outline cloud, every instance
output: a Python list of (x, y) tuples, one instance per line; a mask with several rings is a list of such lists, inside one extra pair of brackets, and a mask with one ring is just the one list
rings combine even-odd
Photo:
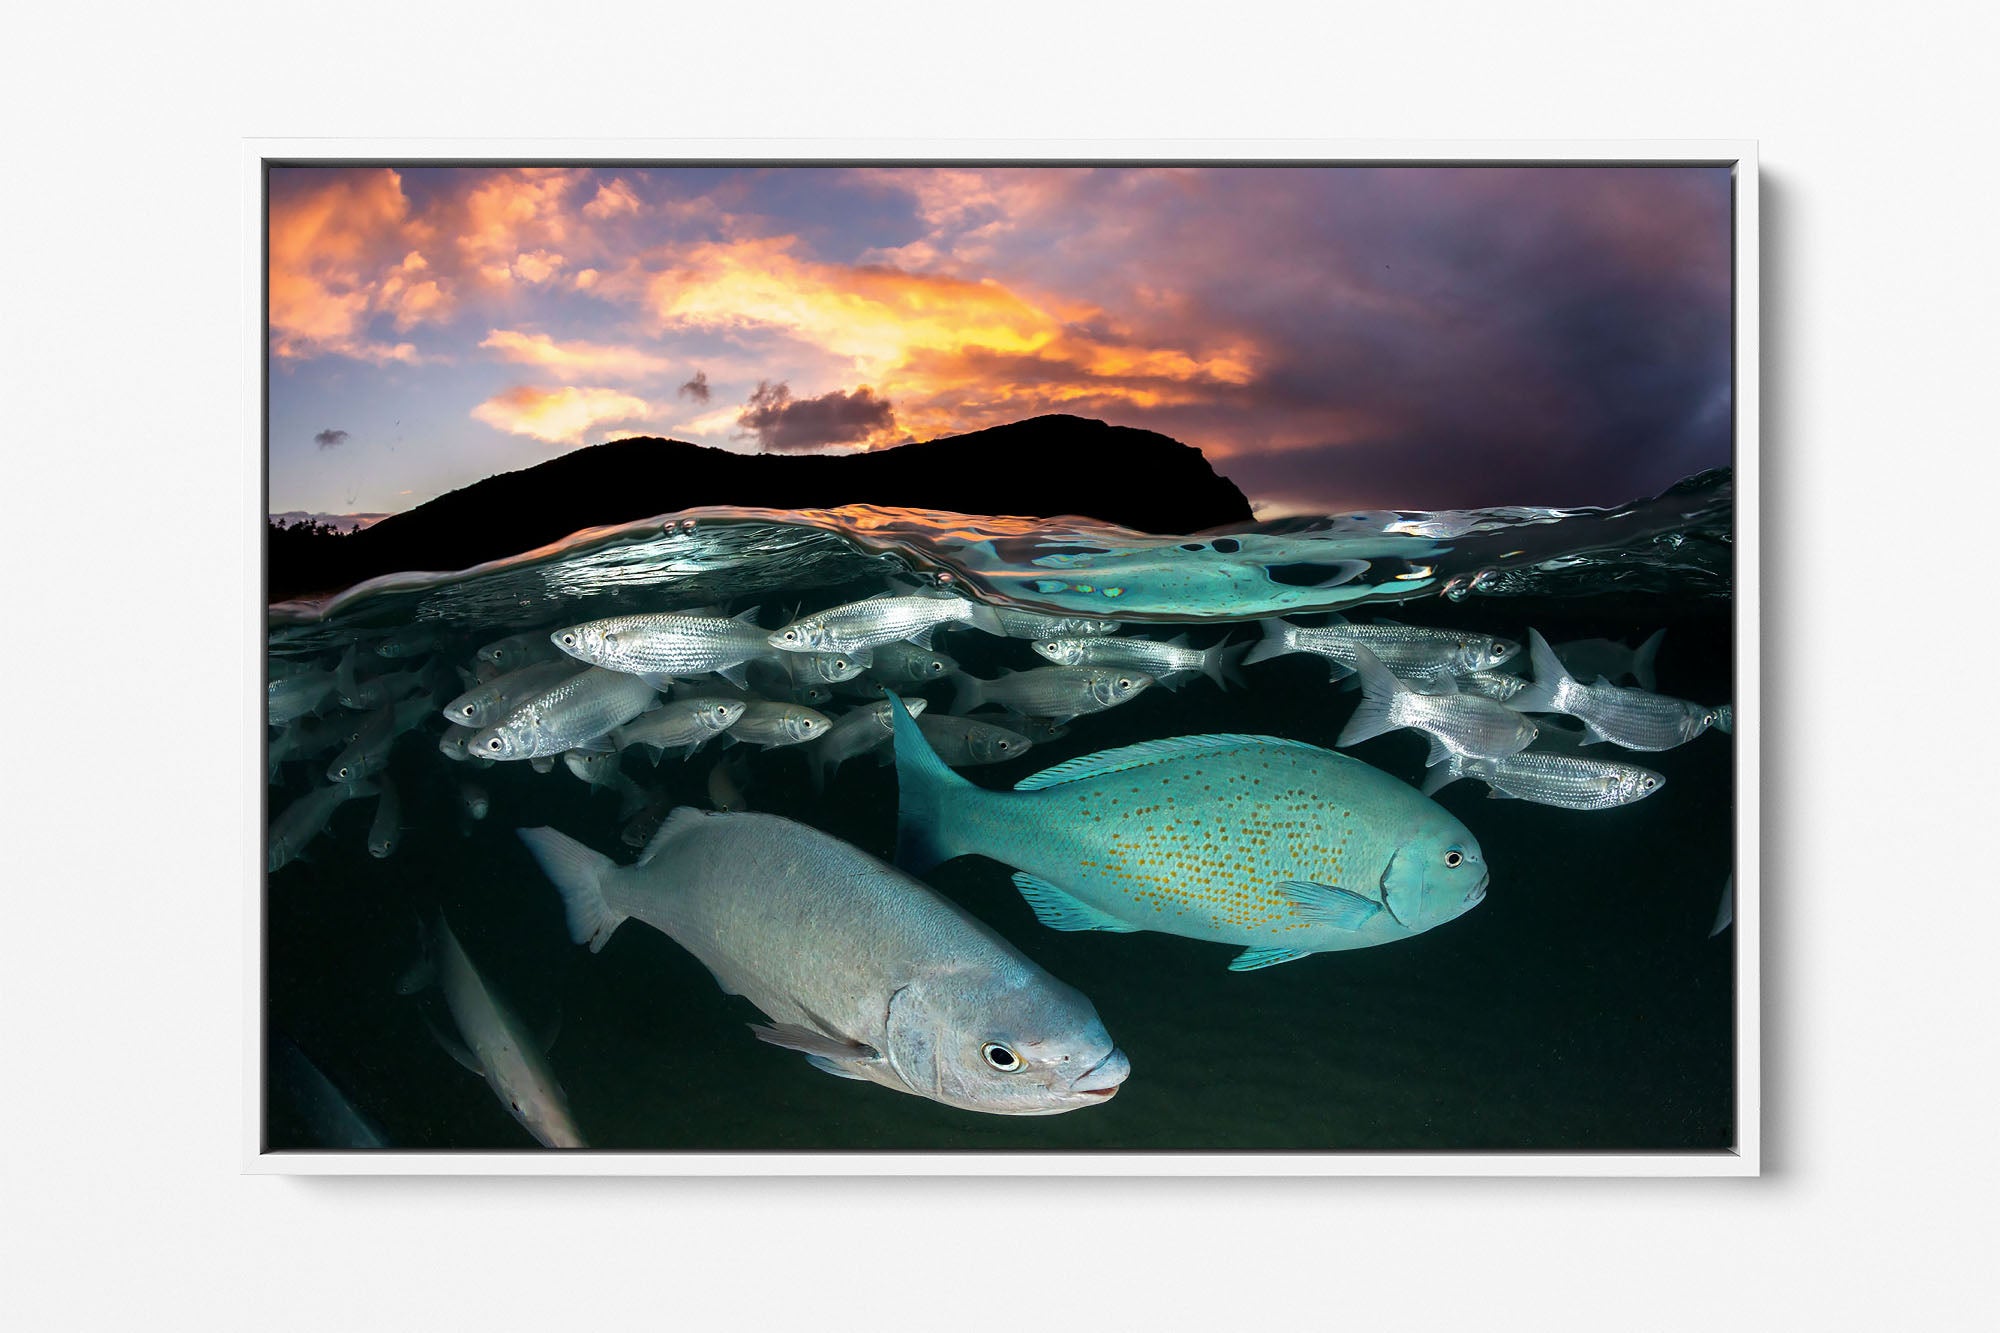
[(337, 447), (345, 443), (349, 438), (349, 432), (345, 430), (328, 428), (315, 433), (314, 440), (318, 447), (323, 450)]
[(580, 445), (589, 431), (604, 425), (644, 421), (655, 414), (655, 408), (645, 400), (611, 388), (566, 386), (559, 388), (515, 386), (473, 407), (471, 417), (500, 430), (554, 444)]
[(705, 370), (697, 370), (691, 379), (682, 384), (678, 390), (678, 395), (705, 404), (711, 400), (712, 392)]
[(794, 399), (787, 384), (760, 381), (737, 419), (743, 435), (755, 437), (766, 451), (795, 452), (836, 444), (888, 442), (895, 434), (895, 417), (891, 404), (865, 385), (850, 392), (835, 390), (813, 398)]
[(640, 210), (640, 204), (631, 187), (620, 177), (600, 186), (591, 202), (583, 207), (582, 212), (586, 217), (597, 219), (609, 218), (622, 213), (637, 214)]
[[(796, 237), (778, 235), (691, 246), (645, 284), (645, 299), (664, 331), (707, 331), (740, 340), (770, 333), (804, 346), (827, 353), (831, 368), (868, 377), (908, 411), (906, 423), (938, 434), (1051, 410), (1081, 410), (1122, 403), (1145, 408), (1200, 397), (1252, 380), (1259, 352), (1246, 334), (1211, 339), (1187, 329), (1166, 340), (1150, 337), (1099, 307), (1084, 302), (1025, 292), (995, 279), (913, 272), (892, 266), (828, 264), (801, 258)], [(996, 382), (993, 372), (1004, 366), (1011, 373)]]
[(497, 352), (505, 361), (542, 367), (566, 380), (602, 378), (638, 379), (667, 373), (670, 361), (637, 348), (580, 341), (558, 342), (544, 334), (530, 334), (512, 330), (493, 329), (478, 346)]
[(399, 330), (442, 317), (449, 311), (448, 293), (433, 279), (417, 277), (426, 265), (418, 248), (429, 230), (412, 218), (399, 173), (381, 169), (357, 173), (301, 172), (272, 193), (268, 231), (269, 318), (273, 355), (281, 361), (329, 354), (378, 363), (417, 361), (415, 345), (373, 337), (370, 326), (377, 314), (390, 314)]

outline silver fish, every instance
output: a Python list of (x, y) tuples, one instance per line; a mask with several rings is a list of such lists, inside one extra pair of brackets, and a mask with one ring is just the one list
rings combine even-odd
[(492, 667), (502, 673), (512, 672), (535, 663), (560, 659), (563, 655), (550, 638), (550, 630), (536, 630), (514, 634), (481, 646), (474, 655), (478, 662)]
[(621, 750), (635, 744), (652, 748), (656, 765), (660, 752), (685, 746), (697, 747), (731, 728), (743, 716), (746, 701), (715, 697), (692, 696), (675, 698), (610, 733), (612, 744)]
[(1013, 638), (1032, 639), (1043, 638), (1054, 639), (1109, 635), (1117, 633), (1123, 626), (1119, 621), (1071, 615), (1054, 615), (998, 605), (994, 610), (1006, 636)]
[(420, 687), (423, 674), (417, 670), (377, 676), (365, 681), (359, 679), (355, 669), (356, 653), (351, 646), (336, 670), (336, 695), (343, 706), (360, 711), (366, 711), (401, 698)]
[(267, 720), (271, 726), (281, 726), (319, 711), (333, 699), (337, 684), (334, 673), (321, 670), (311, 670), (286, 677), (271, 679), (267, 686)]
[(461, 1064), (482, 1076), (503, 1106), (541, 1145), (551, 1148), (587, 1148), (567, 1104), (565, 1094), (546, 1061), (539, 1042), (478, 971), (440, 913), (424, 928), (428, 967), (408, 978), (400, 989), (410, 994), (428, 981), (441, 988), (462, 1046), (434, 1028), (439, 1044)]
[(960, 673), (954, 677), (958, 689), (951, 711), (962, 714), (987, 704), (997, 704), (1020, 715), (1053, 718), (1060, 723), (1079, 715), (1096, 712), (1130, 701), (1155, 682), (1150, 674), (1132, 668), (1051, 666), (1007, 674), (990, 681)]
[(577, 673), (577, 668), (571, 659), (559, 656), (554, 659), (530, 664), (484, 682), (450, 700), (441, 711), (448, 722), (478, 730), (495, 723), (524, 700)]
[(1166, 641), (1134, 637), (1094, 637), (1038, 638), (1030, 644), (1034, 652), (1048, 661), (1067, 666), (1090, 666), (1133, 667), (1152, 675), (1156, 681), (1175, 689), (1178, 683), (1168, 678), (1191, 672), (1203, 673), (1221, 687), (1243, 682), (1235, 667), (1253, 645), (1220, 642), (1203, 651), (1190, 648), (1185, 634)]
[(763, 700), (752, 700), (747, 702), (743, 713), (726, 734), (735, 741), (773, 747), (802, 743), (823, 735), (831, 728), (831, 718), (807, 706)]
[(1450, 677), (1497, 669), (1518, 656), (1520, 644), (1492, 636), (1387, 623), (1356, 624), (1338, 617), (1321, 628), (1298, 626), (1277, 618), (1260, 622), (1265, 636), (1243, 659), (1245, 666), (1300, 651), (1327, 659), (1331, 678), (1337, 680), (1354, 673), (1356, 650), (1364, 646), (1397, 676), (1413, 684), (1434, 682)]
[(472, 728), (453, 724), (447, 726), (445, 734), (440, 738), (438, 749), (447, 759), (457, 762), (464, 762), (470, 757), (468, 753), (468, 743), (477, 732)]
[(378, 859), (388, 858), (401, 844), (401, 813), (398, 792), (387, 774), (382, 774), (375, 780), (379, 791), (375, 814), (368, 833), (367, 846), (370, 855)]
[(1633, 765), (1549, 753), (1523, 752), (1496, 758), (1450, 755), (1445, 762), (1433, 768), (1420, 790), (1427, 796), (1460, 779), (1470, 777), (1485, 781), (1493, 798), (1517, 798), (1540, 804), (1578, 810), (1602, 810), (1630, 804), (1656, 793), (1665, 781), (1659, 773)]
[(1648, 692), (1605, 684), (1584, 685), (1569, 676), (1541, 634), (1531, 630), (1529, 636), (1534, 672), (1534, 683), (1511, 700), (1511, 706), (1523, 712), (1553, 712), (1571, 715), (1586, 723), (1586, 744), (1609, 741), (1629, 750), (1662, 751), (1683, 744), (1724, 720), (1723, 710)]
[(904, 639), (928, 649), (933, 631), (942, 625), (967, 624), (999, 636), (1003, 631), (992, 607), (953, 595), (896, 595), (887, 593), (801, 618), (767, 636), (769, 646), (787, 652), (855, 652)]
[(705, 964), (725, 991), (747, 997), (771, 1022), (752, 1029), (762, 1041), (804, 1054), (815, 1068), (975, 1112), (1042, 1116), (1100, 1104), (1113, 1097), (1131, 1069), (1086, 997), (1048, 974), (981, 923), (921, 883), (824, 833), (772, 815), (707, 813), (685, 807), (674, 812), (634, 866), (624, 868), (553, 829), (523, 829), (518, 834), (561, 894), (572, 938), (598, 951), (625, 919), (636, 918), (666, 934)]
[(470, 753), (498, 760), (519, 760), (551, 756), (602, 736), (638, 716), (658, 696), (654, 686), (637, 676), (592, 666), (522, 701), (501, 721), (479, 732), (467, 746)]
[[(892, 740), (893, 726), (889, 700), (851, 710), (834, 721), (826, 733), (813, 744), (813, 758), (817, 761), (813, 770), (816, 789), (847, 760), (883, 747)], [(912, 697), (905, 705), (914, 716), (922, 716), (928, 701)]]
[(1355, 661), (1364, 697), (1340, 734), (1337, 744), (1346, 747), (1399, 728), (1420, 729), (1432, 739), (1427, 764), (1436, 765), (1452, 754), (1493, 758), (1526, 749), (1538, 733), (1535, 725), (1518, 712), (1483, 696), (1456, 693), (1420, 694), (1401, 681), (1364, 646), (1357, 646)]
[(1033, 746), (1030, 737), (986, 721), (942, 714), (932, 715), (926, 713), (918, 717), (918, 726), (926, 741), (947, 765), (955, 768), (996, 764), (1025, 756)]
[(303, 718), (287, 726), (267, 742), (267, 767), (272, 780), (276, 781), (279, 765), (288, 761), (310, 758), (350, 742), (357, 731), (360, 719), (351, 713), (342, 713), (338, 717), (323, 719)]
[(739, 686), (747, 684), (742, 664), (767, 653), (766, 633), (755, 624), (758, 609), (752, 608), (731, 619), (674, 613), (612, 617), (560, 628), (549, 636), (556, 647), (569, 656), (609, 670), (631, 674), (667, 677), (692, 677), (714, 671)]
[(337, 783), (315, 789), (294, 802), (272, 821), (267, 834), (267, 872), (274, 873), (300, 855), (306, 845), (326, 829), (336, 809), (346, 801), (375, 794), (377, 786), (364, 780)]
[(564, 764), (572, 774), (595, 790), (607, 791), (619, 797), (621, 818), (628, 816), (645, 804), (645, 792), (621, 771), (619, 754), (615, 750), (593, 751), (573, 749), (561, 755)]
[(461, 806), (467, 816), (474, 820), (484, 820), (490, 811), (490, 796), (482, 786), (469, 782), (462, 782), (459, 787)]
[(1480, 695), (1501, 703), (1509, 703), (1529, 684), (1525, 678), (1499, 671), (1478, 671), (1454, 678), (1457, 691)]
[(369, 715), (350, 744), (329, 765), (324, 776), (332, 783), (358, 781), (380, 771), (385, 766), (398, 736), (396, 709), (394, 704), (385, 704)]
[(946, 678), (959, 665), (949, 654), (907, 643), (881, 644), (872, 650), (873, 659), (867, 670), (868, 676), (878, 683), (896, 686), (928, 683)]
[(423, 656), (437, 651), (444, 644), (445, 634), (437, 625), (415, 624), (398, 629), (376, 643), (375, 651), (379, 656), (389, 659), (402, 659)]
[(1660, 629), (1634, 649), (1624, 643), (1602, 638), (1579, 640), (1554, 645), (1554, 652), (1567, 671), (1578, 677), (1592, 679), (1601, 676), (1616, 684), (1629, 676), (1642, 689), (1650, 692), (1656, 689), (1655, 661), (1666, 630)]

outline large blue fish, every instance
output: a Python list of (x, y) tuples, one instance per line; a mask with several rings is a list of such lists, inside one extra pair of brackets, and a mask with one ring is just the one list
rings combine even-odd
[(1244, 946), (1231, 970), (1252, 970), (1316, 953), (1394, 943), (1453, 919), (1483, 900), (1488, 870), (1473, 835), (1443, 808), (1406, 785), (1360, 761), (1300, 742), (1248, 735), (1207, 735), (1148, 742), (1071, 760), (1025, 779), (1011, 792), (988, 791), (950, 771), (899, 703), (892, 707), (899, 788), (899, 864), (916, 874), (962, 854), (983, 854), (1016, 868), (1015, 884), (1043, 923), (1058, 930), (1156, 931)]

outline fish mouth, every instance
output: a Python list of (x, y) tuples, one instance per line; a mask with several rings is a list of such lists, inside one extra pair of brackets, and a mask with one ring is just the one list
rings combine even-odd
[(1130, 1062), (1121, 1050), (1114, 1047), (1102, 1060), (1075, 1078), (1070, 1085), (1070, 1091), (1107, 1100), (1114, 1095), (1131, 1072)]
[(1490, 881), (1490, 872), (1466, 895), (1465, 904), (1468, 909), (1477, 905), (1484, 900)]

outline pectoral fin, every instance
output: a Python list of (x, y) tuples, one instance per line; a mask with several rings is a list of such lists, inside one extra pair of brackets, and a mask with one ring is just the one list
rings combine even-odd
[(1285, 881), (1278, 888), (1293, 902), (1295, 914), (1313, 922), (1351, 931), (1360, 929), (1384, 909), (1372, 899), (1341, 888), (1305, 881)]
[(1308, 956), (1311, 951), (1285, 948), (1250, 948), (1235, 957), (1228, 965), (1228, 970), (1241, 972), (1259, 969), (1284, 963)]
[(748, 679), (744, 664), (737, 664), (717, 669), (716, 674), (722, 677), (730, 683), (740, 689), (748, 689)]
[(850, 1064), (878, 1059), (880, 1054), (872, 1046), (845, 1041), (796, 1024), (754, 1025), (750, 1028), (758, 1039), (770, 1044), (835, 1063)]
[(1027, 872), (1016, 872), (1011, 879), (1042, 925), (1060, 931), (1081, 931), (1096, 930), (1120, 933), (1130, 933), (1140, 929), (1082, 902), (1067, 892)]
[(866, 1081), (866, 1077), (855, 1068), (853, 1062), (846, 1063), (815, 1054), (805, 1054), (806, 1062), (813, 1067), (831, 1075), (845, 1079)]

